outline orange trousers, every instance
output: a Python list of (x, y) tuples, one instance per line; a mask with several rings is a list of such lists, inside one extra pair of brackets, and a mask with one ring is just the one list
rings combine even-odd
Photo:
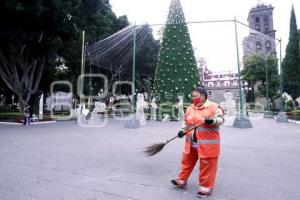
[[(210, 158), (200, 158), (199, 175), (199, 191), (206, 194), (210, 194), (212, 191), (214, 187), (217, 172), (218, 158), (219, 157), (212, 157)], [(189, 154), (184, 153), (182, 158), (181, 167), (179, 174), (177, 178), (178, 179), (182, 181), (187, 182), (188, 179), (191, 173), (199, 158), (198, 157), (198, 153), (197, 149), (193, 148), (191, 148), (191, 150)]]

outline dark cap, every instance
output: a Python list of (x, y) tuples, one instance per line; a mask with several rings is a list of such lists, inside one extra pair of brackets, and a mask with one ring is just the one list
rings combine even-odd
[(207, 99), (208, 95), (206, 89), (205, 90), (204, 86), (200, 86), (196, 87), (193, 91), (196, 91), (205, 95), (205, 99)]

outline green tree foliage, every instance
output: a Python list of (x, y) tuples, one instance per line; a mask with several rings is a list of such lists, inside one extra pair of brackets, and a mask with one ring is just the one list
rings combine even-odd
[(160, 50), (157, 69), (156, 70), (154, 86), (154, 92), (159, 103), (174, 103), (178, 102), (178, 95), (184, 96), (185, 101), (189, 101), (189, 94), (196, 86), (200, 85), (200, 80), (193, 49), (190, 38), (187, 25), (186, 25), (183, 11), (179, 0), (172, 0), (170, 8), (166, 27), (165, 27)]
[(263, 55), (253, 55), (246, 57), (244, 61), (244, 68), (241, 73), (242, 77), (242, 80), (246, 81), (252, 89), (252, 92), (256, 84), (258, 86), (258, 90), (256, 94), (261, 97), (267, 97), (267, 84), (266, 79), (268, 76), (268, 92), (269, 100), (274, 106), (275, 99), (278, 98), (278, 67), (277, 60), (274, 56), (270, 56), (266, 57)]
[[(99, 41), (128, 26), (129, 24), (127, 17), (125, 16), (116, 17), (112, 10), (108, 0), (85, 0), (83, 1), (79, 1), (73, 5), (72, 18), (75, 28), (74, 33), (68, 43), (64, 43), (59, 53), (64, 60), (64, 65), (67, 67), (64, 74), (65, 78), (66, 79), (71, 81), (73, 85), (77, 86), (77, 78), (81, 72), (80, 63), (81, 65), (81, 51), (79, 50), (81, 47), (81, 34), (82, 30), (85, 30), (86, 36), (85, 40), (87, 46)], [(151, 28), (147, 27), (151, 32), (150, 36), (145, 39), (142, 44), (137, 44), (136, 55), (136, 72), (137, 88), (141, 91), (149, 90), (152, 83), (157, 61), (159, 46), (159, 42), (154, 39)], [(114, 60), (106, 66), (99, 67), (99, 66), (90, 65), (89, 58), (88, 56), (86, 60), (86, 67), (85, 73), (105, 74), (108, 79), (111, 87), (115, 81), (124, 80), (131, 81), (132, 57), (132, 50), (128, 50), (124, 50), (124, 56), (121, 64), (119, 59)], [(91, 95), (97, 95), (102, 84), (96, 80), (92, 80), (93, 87), (90, 87), (89, 83), (85, 81), (84, 87), (84, 91), (91, 91)], [(115, 70), (116, 67), (120, 70)], [(61, 79), (64, 77), (58, 77)]]
[(300, 96), (300, 86), (299, 88), (300, 82), (300, 61), (299, 40), (299, 34), (297, 28), (296, 16), (295, 15), (294, 8), (292, 8), (290, 22), (290, 31), (289, 40), (288, 44), (286, 48), (286, 54), (282, 64), (283, 74), (284, 91), (288, 93), (293, 98), (294, 102), (296, 98)]
[(40, 89), (44, 91), (49, 91), (49, 86), (53, 80), (70, 80), (76, 87), (76, 81), (80, 72), (81, 46), (81, 31), (86, 29), (86, 42), (92, 43), (102, 39), (128, 25), (128, 21), (126, 16), (116, 17), (112, 10), (108, 0), (35, 0), (31, 1), (17, 0), (2, 0), (0, 4), (0, 75), (5, 84), (17, 95), (22, 106), (28, 103), (32, 96)]
[[(120, 16), (118, 19), (112, 10), (108, 0), (86, 0), (76, 1), (72, 0), (72, 9), (71, 13), (74, 28), (72, 36), (67, 43), (62, 43), (59, 52), (58, 50), (59, 55), (63, 58), (64, 65), (67, 67), (64, 74), (64, 79), (69, 80), (75, 86), (77, 85), (77, 79), (81, 72), (81, 48), (82, 40), (81, 36), (82, 34), (82, 30), (85, 30), (86, 35), (85, 40), (87, 45), (91, 44), (103, 39), (108, 36), (127, 26), (129, 23), (126, 16)], [(100, 73), (108, 75), (109, 73), (106, 71), (92, 70), (91, 73)], [(86, 73), (90, 73), (88, 58), (86, 60)], [(74, 88), (74, 93), (76, 90), (76, 86)]]
[(43, 70), (52, 62), (48, 58), (52, 57), (55, 53), (56, 46), (58, 39), (65, 40), (70, 36), (70, 31), (72, 27), (70, 20), (69, 14), (71, 10), (71, 1), (41, 0), (26, 1), (16, 0), (5, 0), (0, 2), (0, 74), (2, 79), (10, 90), (16, 94), (22, 107), (28, 103), (32, 95), (37, 93)]

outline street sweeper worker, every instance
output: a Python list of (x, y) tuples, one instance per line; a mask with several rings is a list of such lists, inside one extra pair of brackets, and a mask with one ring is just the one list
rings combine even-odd
[[(220, 142), (219, 127), (224, 123), (223, 115), (224, 113), (222, 108), (216, 103), (208, 100), (206, 88), (200, 86), (195, 88), (192, 94), (193, 103), (187, 109), (184, 118), (182, 129), (178, 134), (179, 138), (186, 137), (185, 147), (181, 163), (180, 171), (176, 179), (172, 180), (171, 183), (178, 187), (183, 188), (187, 185), (188, 179), (194, 167), (198, 160), (200, 161), (199, 182), (199, 186), (197, 194), (197, 197), (202, 198), (206, 197), (211, 194), (214, 187), (217, 170), (218, 159), (220, 152)], [(199, 127), (186, 133), (184, 132), (193, 126), (201, 124)]]

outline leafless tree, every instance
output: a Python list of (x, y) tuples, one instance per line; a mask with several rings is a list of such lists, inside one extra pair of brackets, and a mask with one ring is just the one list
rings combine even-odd
[(3, 51), (0, 48), (0, 75), (3, 80), (8, 87), (10, 89), (18, 96), (20, 105), (22, 111), (23, 109), (28, 103), (32, 95), (36, 93), (41, 79), (45, 63), (45, 59), (37, 57), (36, 58), (30, 57), (26, 50), (26, 46), (24, 44), (21, 48), (15, 48), (11, 46), (8, 50), (8, 55), (4, 55)]
[(120, 64), (120, 65), (114, 68), (112, 66), (110, 69), (111, 77), (108, 85), (108, 89), (111, 90), (111, 88), (115, 81), (119, 81), (121, 80), (121, 76), (125, 69), (124, 68), (123, 64)]

